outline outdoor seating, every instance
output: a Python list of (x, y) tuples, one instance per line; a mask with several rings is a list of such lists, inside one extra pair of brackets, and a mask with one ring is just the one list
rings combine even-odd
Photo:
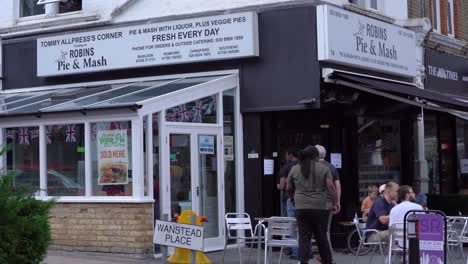
[[(388, 253), (387, 263), (389, 264), (394, 263), (391, 261), (395, 261), (395, 256), (400, 256), (401, 258), (403, 253), (404, 247), (404, 224), (402, 223), (395, 223), (390, 227)], [(401, 263), (402, 261), (401, 259), (397, 258), (395, 263)]]
[[(274, 247), (279, 247), (281, 248), (280, 252), (279, 263), (281, 263), (282, 251), (284, 247), (298, 247), (297, 233), (297, 229), (296, 218), (290, 217), (269, 217), (268, 220), (268, 226), (265, 232), (265, 248), (264, 263), (271, 263), (272, 249)], [(291, 235), (295, 233), (297, 235)]]
[(458, 247), (460, 253), (464, 262), (465, 260), (465, 256), (463, 250), (463, 244), (468, 242), (468, 234), (467, 236), (468, 228), (468, 217), (463, 217), (455, 216), (457, 217), (447, 216), (447, 243), (448, 255), (451, 263), (454, 263), (454, 256), (456, 252)]
[[(372, 250), (372, 254), (369, 263), (372, 263), (373, 258), (375, 253), (375, 249), (378, 247), (383, 258), (384, 254), (383, 245), (387, 243), (381, 239), (381, 234), (379, 230), (375, 229), (366, 229), (362, 231), (362, 236), (356, 253), (354, 263), (357, 263), (357, 261), (361, 253), (361, 250), (366, 247), (370, 247)], [(370, 238), (376, 238), (374, 239), (368, 239)]]
[[(262, 240), (261, 234), (261, 230), (257, 230), (259, 226), (258, 224), (254, 230), (252, 230), (252, 225), (250, 215), (246, 213), (228, 213), (225, 215), (226, 233), (226, 237), (222, 260), (224, 264), (226, 249), (227, 245), (230, 240), (236, 240), (238, 248), (239, 256), (239, 263), (242, 263), (242, 255), (241, 244), (244, 243), (245, 245), (250, 244), (250, 246)], [(251, 251), (249, 251), (249, 261), (250, 259)]]
[[(352, 254), (356, 254), (362, 239), (363, 231), (365, 230), (366, 224), (367, 223), (363, 222), (363, 218), (358, 218), (356, 214), (353, 220), (352, 224), (353, 224), (355, 228), (352, 232), (348, 234), (347, 240), (347, 244), (348, 248)], [(368, 253), (372, 248), (374, 246), (370, 246), (362, 245), (362, 246), (359, 252), (359, 255), (364, 255)]]

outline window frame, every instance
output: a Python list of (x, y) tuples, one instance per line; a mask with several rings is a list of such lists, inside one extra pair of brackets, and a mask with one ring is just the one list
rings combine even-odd
[[(148, 100), (142, 108), (136, 112), (125, 109), (103, 109), (99, 111), (86, 113), (86, 118), (83, 118), (83, 113), (76, 112), (64, 113), (58, 113), (40, 118), (33, 115), (18, 117), (6, 117), (0, 125), (0, 145), (5, 142), (4, 128), (38, 126), (40, 131), (39, 141), (40, 177), (39, 187), (43, 190), (34, 198), (41, 200), (49, 200), (54, 197), (46, 195), (47, 183), (47, 157), (46, 126), (66, 124), (84, 124), (85, 142), (85, 150), (91, 150), (91, 123), (112, 122), (124, 120), (131, 122), (132, 140), (132, 167), (135, 168), (132, 185), (133, 191), (132, 196), (93, 196), (93, 183), (91, 151), (85, 151), (85, 196), (63, 196), (58, 198), (57, 203), (139, 203), (154, 202), (151, 189), (149, 184), (147, 193), (145, 196), (145, 176), (148, 184), (153, 181), (149, 179), (152, 168), (147, 162), (147, 175), (144, 175), (144, 160), (153, 156), (143, 154), (143, 140), (141, 136), (144, 130), (143, 119), (150, 115), (159, 113), (158, 129), (162, 136), (166, 124), (165, 119), (161, 117), (167, 108), (188, 102), (186, 97), (190, 96), (192, 100), (214, 94), (221, 98), (224, 91), (235, 89), (235, 117), (236, 123), (235, 132), (237, 153), (235, 151), (236, 169), (236, 205), (238, 209), (243, 209), (242, 200), (244, 196), (243, 180), (242, 139), (242, 128), (239, 98), (240, 94), (238, 70), (225, 70), (223, 71), (201, 72), (194, 73), (122, 79), (40, 87), (46, 90), (60, 88), (69, 88), (86, 85), (162, 80), (178, 78), (201, 77), (220, 75), (227, 75), (215, 82), (206, 82), (203, 89), (199, 90), (199, 87), (195, 86), (189, 91), (183, 91), (169, 96)], [(217, 124), (207, 124), (199, 123), (195, 124), (177, 123), (172, 125), (186, 127), (192, 125), (200, 127), (218, 127), (223, 125), (222, 111), (217, 116)], [(0, 157), (0, 168), (6, 168), (6, 154)], [(37, 88), (24, 88), (7, 91), (13, 93), (19, 91), (36, 90)], [(217, 100), (218, 109), (222, 109), (222, 100)], [(147, 139), (152, 135), (148, 132)], [(153, 140), (147, 140), (147, 144)]]
[[(440, 0), (432, 0), (431, 3), (431, 14), (432, 20), (431, 22), (433, 31), (439, 33), (441, 33), (441, 23), (440, 4)], [(438, 19), (436, 21), (436, 23), (434, 23), (434, 19)]]
[[(82, 2), (81, 9), (81, 10), (60, 13), (60, 8), (59, 7), (60, 1), (49, 3), (43, 4), (45, 9), (45, 13), (43, 14), (34, 15), (28, 16), (23, 16), (22, 13), (23, 5), (25, 0), (20, 0), (18, 3), (18, 8), (17, 12), (18, 16), (18, 21), (20, 22), (24, 22), (34, 20), (43, 19), (52, 17), (56, 17), (73, 15), (81, 13), (83, 9), (83, 4)], [(37, 2), (37, 0), (32, 1)]]
[[(455, 37), (455, 23), (454, 18), (455, 14), (454, 5), (454, 0), (446, 0), (447, 5), (448, 5), (450, 5), (450, 8), (447, 6), (447, 18), (446, 16), (447, 22), (447, 36), (454, 37)], [(449, 28), (451, 27), (451, 32), (449, 32)]]

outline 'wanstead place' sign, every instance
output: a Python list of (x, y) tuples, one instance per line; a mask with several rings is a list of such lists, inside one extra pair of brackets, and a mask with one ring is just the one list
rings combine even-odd
[(205, 17), (133, 26), (69, 34), (37, 39), (37, 60), (38, 76), (49, 76), (80, 73), (119, 69), (185, 63), (212, 60), (228, 59), (254, 56), (258, 56), (258, 33), (257, 14), (253, 12), (242, 13)]
[(321, 60), (393, 74), (412, 77), (416, 76), (416, 48), (415, 35), (412, 31), (338, 8), (326, 5), (317, 6), (318, 59)]

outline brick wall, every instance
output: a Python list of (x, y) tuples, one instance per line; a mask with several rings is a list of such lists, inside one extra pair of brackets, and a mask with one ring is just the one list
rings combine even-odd
[(419, 0), (408, 0), (407, 5), (408, 3), (408, 17), (411, 18), (416, 18), (423, 17), (422, 7), (423, 3)]
[(463, 40), (468, 41), (468, 1), (464, 0), (458, 0), (458, 9), (459, 7), (458, 14), (458, 18), (457, 22), (459, 23), (458, 28), (459, 39)]
[(153, 216), (153, 208), (151, 203), (140, 204), (80, 203), (82, 204), (70, 203), (58, 203), (51, 211), (51, 215), (50, 222), (52, 230), (52, 235), (51, 248), (60, 250), (114, 253), (130, 254), (141, 255), (152, 254)]

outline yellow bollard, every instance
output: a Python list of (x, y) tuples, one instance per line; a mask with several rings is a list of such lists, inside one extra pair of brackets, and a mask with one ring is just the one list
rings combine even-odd
[[(191, 250), (187, 249), (179, 248), (175, 248), (174, 252), (175, 253), (168, 258), (168, 264), (190, 264), (191, 258)], [(198, 216), (194, 211), (190, 210), (184, 210), (178, 218), (177, 222), (184, 224), (191, 224), (192, 215), (196, 217), (196, 225), (202, 226), (202, 217)], [(201, 251), (196, 251), (196, 264), (212, 264), (211, 260)]]

